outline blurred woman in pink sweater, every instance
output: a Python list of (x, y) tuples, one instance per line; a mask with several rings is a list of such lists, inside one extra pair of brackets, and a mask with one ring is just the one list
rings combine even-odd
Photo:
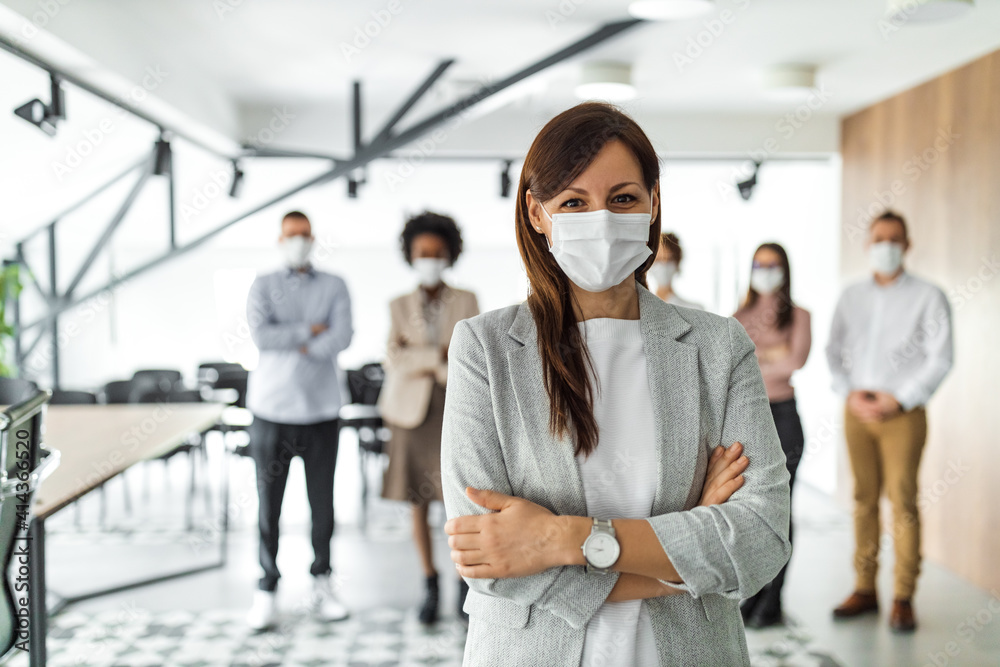
[[(805, 365), (811, 346), (810, 313), (792, 303), (789, 262), (786, 251), (778, 243), (764, 243), (754, 253), (749, 290), (744, 303), (733, 316), (743, 325), (756, 347), (756, 353), (768, 396), (772, 413), (793, 485), (797, 468), (804, 448), (804, 436), (796, 405), (794, 390), (790, 381), (793, 373)], [(774, 580), (753, 597), (743, 601), (741, 609), (746, 626), (760, 628), (782, 623), (781, 592), (786, 572), (787, 564)], [(789, 526), (789, 540), (793, 536)]]

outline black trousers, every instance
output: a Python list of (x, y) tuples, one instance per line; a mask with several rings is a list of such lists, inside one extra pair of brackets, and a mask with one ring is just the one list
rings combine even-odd
[(333, 489), (338, 447), (339, 424), (337, 419), (313, 424), (299, 425), (272, 422), (255, 416), (250, 429), (250, 451), (255, 462), (259, 503), (260, 561), (264, 574), (259, 583), (260, 590), (275, 591), (280, 574), (276, 563), (279, 541), (279, 524), (282, 502), (291, 460), (300, 455), (304, 464), (307, 493), (311, 511), (311, 538), (315, 558), (309, 571), (313, 575), (325, 575), (331, 572), (331, 543), (334, 527)]
[[(790, 476), (790, 491), (794, 488), (797, 468), (802, 457), (804, 446), (804, 434), (796, 406), (796, 402), (794, 398), (788, 400), (769, 403), (781, 445), (786, 458), (786, 466)], [(764, 609), (781, 609), (781, 594), (788, 564), (786, 563), (772, 582), (766, 585), (757, 596), (757, 605), (764, 605)], [(790, 512), (788, 535), (791, 543), (793, 535), (791, 516)]]

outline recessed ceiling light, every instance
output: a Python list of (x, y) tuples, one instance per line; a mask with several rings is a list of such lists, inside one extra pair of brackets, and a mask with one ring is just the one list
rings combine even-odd
[(600, 63), (589, 63), (584, 66), (580, 84), (575, 88), (576, 97), (583, 99), (615, 101), (626, 101), (636, 97), (636, 90), (631, 83), (631, 67), (628, 63), (604, 62)]
[(928, 22), (943, 21), (959, 17), (974, 8), (974, 0), (888, 0), (887, 14), (889, 19), (895, 23), (916, 22)]
[(628, 10), (633, 17), (653, 21), (676, 20), (691, 18), (710, 12), (715, 6), (714, 0), (638, 0), (630, 3)]
[(816, 65), (789, 65), (770, 66), (764, 73), (764, 87), (773, 91), (803, 91), (810, 90), (816, 87)]

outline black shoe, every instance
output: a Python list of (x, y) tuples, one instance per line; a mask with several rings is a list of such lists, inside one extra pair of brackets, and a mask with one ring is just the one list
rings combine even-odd
[(434, 574), (426, 578), (426, 586), (425, 597), (419, 613), (419, 619), (422, 624), (427, 625), (434, 624), (438, 619), (439, 594), (438, 579), (438, 575)]
[(459, 620), (468, 628), (469, 616), (464, 610), (464, 606), (469, 590), (469, 586), (463, 578), (459, 578), (459, 591), (457, 615)]
[(759, 593), (743, 601), (740, 605), (740, 610), (744, 623), (746, 624), (752, 615), (762, 595)]

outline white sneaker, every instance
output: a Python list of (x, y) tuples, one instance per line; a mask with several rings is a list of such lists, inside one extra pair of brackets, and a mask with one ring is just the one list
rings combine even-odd
[(312, 610), (314, 614), (318, 619), (326, 621), (337, 621), (345, 619), (349, 616), (349, 612), (336, 596), (330, 575), (313, 576)]
[(256, 631), (262, 631), (276, 624), (277, 616), (277, 610), (276, 593), (268, 591), (258, 590), (254, 592), (253, 604), (247, 615), (247, 621), (250, 628)]

